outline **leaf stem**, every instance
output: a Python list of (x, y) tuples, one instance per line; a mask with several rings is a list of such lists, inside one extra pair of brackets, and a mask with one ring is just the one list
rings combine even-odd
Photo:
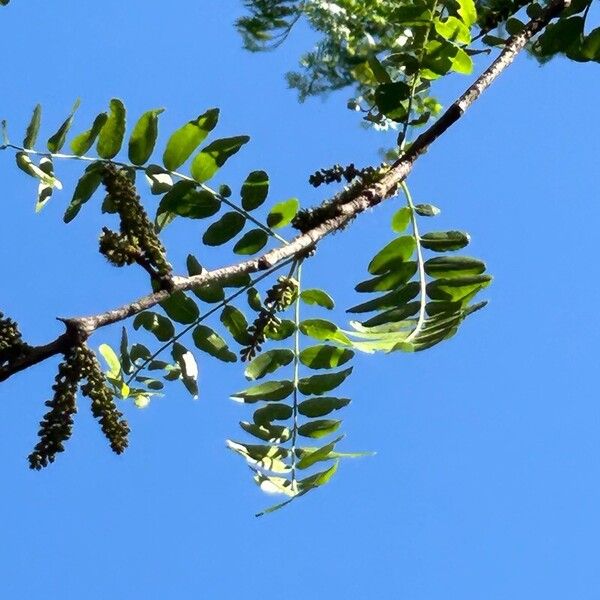
[(419, 316), (414, 329), (407, 337), (404, 341), (409, 342), (419, 333), (426, 319), (426, 304), (427, 296), (426, 285), (427, 285), (420, 234), (417, 221), (417, 217), (411, 193), (405, 181), (401, 181), (401, 186), (411, 212), (411, 222), (416, 245), (420, 290), (420, 301)]
[(297, 460), (296, 451), (296, 447), (298, 432), (298, 396), (299, 374), (300, 335), (300, 298), (301, 288), (302, 262), (297, 263), (296, 278), (298, 285), (298, 292), (295, 303), (295, 308), (294, 319), (295, 323), (294, 344), (294, 364), (293, 387), (293, 422), (291, 446), (291, 480), (292, 490), (296, 491), (296, 466)]

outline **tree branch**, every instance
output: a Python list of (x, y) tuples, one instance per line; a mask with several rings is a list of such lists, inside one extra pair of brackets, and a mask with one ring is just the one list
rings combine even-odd
[(63, 352), (77, 341), (83, 341), (99, 328), (116, 323), (155, 306), (177, 291), (187, 291), (204, 284), (223, 281), (235, 275), (248, 274), (269, 269), (285, 260), (303, 253), (313, 248), (327, 235), (341, 228), (356, 216), (395, 194), (399, 184), (407, 177), (419, 156), (425, 152), (434, 141), (448, 130), (511, 63), (531, 38), (542, 30), (570, 4), (570, 0), (553, 0), (538, 18), (532, 19), (520, 33), (511, 37), (498, 57), (446, 111), (436, 122), (416, 139), (407, 152), (391, 165), (388, 172), (376, 183), (360, 188), (349, 197), (336, 201), (335, 215), (284, 245), (274, 249), (257, 258), (189, 277), (173, 277), (173, 288), (149, 294), (129, 303), (96, 315), (61, 319), (65, 323), (66, 332), (48, 344), (31, 348), (29, 352), (11, 363), (0, 367), (0, 383), (16, 373)]

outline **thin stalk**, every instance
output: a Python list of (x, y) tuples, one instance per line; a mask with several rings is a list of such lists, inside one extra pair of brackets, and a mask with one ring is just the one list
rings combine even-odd
[(298, 283), (298, 294), (295, 303), (295, 312), (294, 319), (295, 323), (294, 346), (294, 364), (293, 387), (293, 424), (291, 446), (291, 472), (292, 490), (296, 491), (296, 466), (297, 460), (296, 451), (296, 447), (298, 432), (298, 408), (299, 400), (298, 395), (299, 373), (300, 335), (300, 299), (301, 285), (302, 265), (300, 262), (297, 267), (296, 276)]
[(180, 332), (156, 350), (153, 354), (134, 370), (126, 382), (128, 386), (138, 374), (142, 371), (165, 350), (198, 325), (219, 310), (224, 307), (237, 297), (252, 287), (257, 283), (266, 278), (290, 262), (295, 260), (291, 258), (286, 261), (267, 271), (258, 277), (249, 284), (238, 290), (186, 327)]
[(418, 334), (421, 329), (426, 318), (426, 301), (427, 297), (426, 286), (427, 285), (425, 272), (423, 255), (415, 209), (411, 194), (407, 185), (403, 180), (401, 187), (404, 193), (411, 212), (411, 221), (414, 237), (416, 242), (417, 258), (417, 263), (419, 276), (420, 290), (420, 303), (419, 316), (415, 328), (411, 333), (404, 341), (409, 342)]

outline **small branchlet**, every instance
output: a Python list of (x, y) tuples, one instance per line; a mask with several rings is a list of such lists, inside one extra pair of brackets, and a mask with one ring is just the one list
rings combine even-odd
[(23, 340), (20, 332), (17, 323), (0, 312), (0, 366), (13, 361), (29, 351), (30, 347)]
[(282, 322), (274, 313), (283, 311), (291, 306), (298, 296), (299, 290), (299, 284), (294, 278), (283, 276), (278, 278), (277, 283), (267, 291), (264, 306), (260, 311), (256, 319), (248, 328), (247, 332), (250, 337), (249, 343), (240, 350), (241, 361), (248, 361), (254, 358), (261, 350), (266, 338), (266, 330), (276, 332)]
[(100, 240), (100, 252), (113, 264), (120, 267), (136, 262), (148, 271), (152, 278), (157, 280), (163, 288), (168, 289), (172, 288), (172, 267), (166, 258), (166, 251), (156, 232), (154, 227), (142, 205), (134, 184), (129, 178), (125, 169), (119, 169), (113, 163), (108, 163), (103, 169), (102, 180), (112, 204), (120, 216), (120, 235), (104, 227)]

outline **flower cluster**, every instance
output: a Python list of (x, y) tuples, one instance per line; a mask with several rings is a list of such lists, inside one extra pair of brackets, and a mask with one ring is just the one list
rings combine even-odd
[(64, 444), (71, 436), (74, 416), (77, 411), (76, 394), (81, 381), (86, 380), (82, 387), (82, 393), (91, 399), (92, 414), (99, 420), (103, 432), (109, 441), (112, 449), (117, 453), (122, 453), (127, 446), (128, 426), (122, 415), (115, 406), (112, 394), (106, 383), (104, 375), (94, 353), (84, 344), (76, 344), (65, 352), (63, 360), (59, 365), (53, 388), (53, 398), (45, 403), (49, 410), (40, 422), (39, 441), (29, 457), (30, 468), (39, 470), (55, 460), (56, 455), (64, 450)]
[(240, 354), (242, 361), (248, 361), (254, 358), (261, 350), (266, 338), (267, 331), (276, 332), (282, 322), (274, 313), (283, 311), (291, 306), (298, 296), (299, 284), (294, 278), (283, 276), (278, 278), (277, 283), (267, 291), (264, 304), (255, 320), (248, 328), (249, 340), (248, 344), (241, 349)]
[(27, 352), (29, 346), (24, 342), (20, 333), (16, 322), (9, 318), (4, 316), (0, 311), (0, 365), (12, 361), (19, 356)]
[(154, 227), (142, 205), (133, 183), (129, 178), (126, 170), (117, 168), (114, 164), (110, 163), (103, 168), (102, 180), (107, 192), (110, 202), (120, 217), (120, 234), (104, 228), (100, 240), (100, 251), (114, 266), (122, 266), (136, 262), (145, 268), (164, 287), (171, 287), (172, 267), (166, 258), (165, 249), (157, 235)]

